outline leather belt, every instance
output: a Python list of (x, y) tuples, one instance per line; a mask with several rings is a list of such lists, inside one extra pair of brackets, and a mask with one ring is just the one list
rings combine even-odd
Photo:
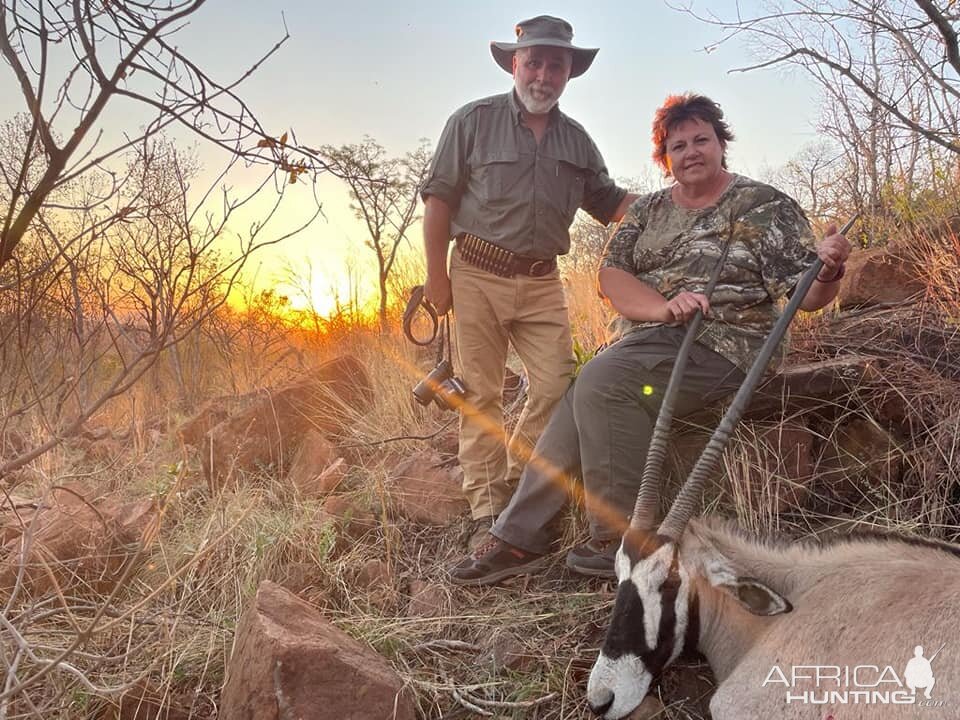
[(556, 258), (542, 259), (519, 255), (469, 233), (461, 233), (456, 238), (456, 244), (462, 258), (467, 262), (483, 270), (502, 277), (509, 278), (519, 275), (534, 277), (542, 277), (554, 271), (557, 266)]

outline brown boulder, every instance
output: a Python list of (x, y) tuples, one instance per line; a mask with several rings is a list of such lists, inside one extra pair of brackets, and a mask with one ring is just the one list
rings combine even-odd
[(442, 585), (428, 583), (419, 580), (415, 580), (410, 583), (410, 597), (406, 613), (410, 617), (420, 617), (425, 618), (449, 615), (450, 597), (448, 592)]
[(291, 562), (276, 568), (273, 578), (277, 583), (294, 594), (300, 594), (306, 591), (321, 588), (324, 584), (326, 578), (324, 567), (315, 562)]
[(287, 476), (288, 484), (294, 488), (299, 496), (304, 498), (321, 497), (335, 490), (347, 475), (347, 467), (343, 458), (339, 456), (336, 446), (318, 431), (311, 429), (307, 433), (295, 455)]
[(383, 658), (325, 620), (317, 610), (279, 586), (268, 581), (261, 584), (254, 600), (239, 622), (219, 707), (219, 716), (233, 720), (279, 720), (287, 718), (336, 718), (340, 720), (364, 720), (371, 718), (414, 720), (415, 712), (413, 702), (402, 681)]
[(130, 689), (117, 698), (100, 698), (103, 706), (95, 716), (98, 720), (189, 720), (200, 712), (213, 710), (205, 699), (198, 696), (192, 698), (183, 692), (179, 692), (169, 687), (158, 688), (145, 681), (139, 681)]
[(469, 507), (461, 491), (462, 470), (459, 466), (449, 467), (437, 452), (431, 450), (408, 457), (390, 471), (388, 481), (388, 491), (394, 506), (399, 515), (416, 522), (432, 525), (447, 525), (468, 511)]
[(924, 286), (918, 275), (914, 263), (900, 255), (895, 248), (873, 248), (852, 252), (846, 263), (846, 272), (838, 294), (838, 301), (841, 308), (847, 308), (866, 305), (900, 303), (910, 299), (924, 290)]
[[(85, 585), (101, 592), (110, 590), (120, 579), (126, 564), (133, 556), (137, 546), (156, 516), (157, 508), (151, 500), (124, 503), (118, 500), (99, 500), (91, 503), (68, 491), (60, 490), (51, 494), (48, 501), (38, 505), (27, 522), (5, 527), (4, 534), (8, 539), (0, 550), (0, 590), (9, 591), (14, 587), (22, 564), (24, 569), (23, 584), (30, 593), (41, 594), (53, 589), (55, 581), (61, 590), (79, 585)], [(21, 558), (25, 548), (29, 548), (26, 559)]]
[(214, 427), (225, 420), (230, 416), (230, 400), (226, 398), (217, 398), (203, 403), (194, 416), (187, 420), (177, 429), (177, 433), (184, 444), (195, 447), (200, 446), (205, 435)]
[[(763, 509), (771, 509), (776, 513), (803, 507), (809, 497), (813, 471), (812, 449), (814, 440), (811, 432), (802, 425), (764, 421), (745, 421), (740, 423), (726, 450), (723, 467), (726, 476), (721, 484), (722, 491), (730, 494), (729, 501), (747, 513), (756, 514)], [(683, 480), (688, 476), (708, 440), (708, 434), (700, 432), (688, 432), (674, 438), (674, 470)]]
[(900, 478), (903, 460), (903, 451), (891, 434), (872, 421), (858, 417), (837, 426), (825, 444), (823, 453), (817, 464), (818, 481), (833, 489), (834, 494), (855, 502), (860, 499), (867, 488), (885, 488)]
[(772, 508), (776, 513), (803, 508), (809, 496), (813, 470), (812, 454), (813, 436), (809, 429), (801, 425), (786, 423), (755, 422), (742, 424), (737, 433), (738, 442), (734, 451), (737, 462), (738, 478), (730, 480), (731, 490), (738, 505), (755, 511), (761, 508)]
[(212, 490), (218, 490), (242, 473), (252, 473), (270, 466), (277, 466), (281, 472), (292, 460), (292, 454), (310, 430), (334, 433), (368, 407), (372, 399), (372, 385), (362, 364), (353, 357), (345, 356), (327, 362), (302, 380), (277, 390), (266, 390), (258, 394), (249, 406), (213, 427), (202, 439), (200, 453), (204, 474)]
[(494, 631), (484, 644), (485, 650), (478, 656), (478, 664), (489, 667), (494, 675), (499, 674), (505, 670), (520, 672), (527, 672), (535, 666), (538, 658), (529, 652), (521, 640), (515, 634), (508, 630), (501, 629)]
[(362, 599), (384, 614), (390, 612), (399, 598), (396, 590), (394, 576), (389, 564), (383, 560), (371, 559), (364, 563), (356, 577), (356, 583), (361, 592)]
[(665, 709), (661, 701), (655, 695), (647, 695), (638, 707), (626, 716), (623, 720), (651, 720), (664, 717)]
[(354, 540), (358, 540), (378, 526), (377, 519), (373, 512), (355, 499), (345, 496), (335, 495), (328, 498), (324, 503), (319, 514), (319, 523), (331, 523), (345, 536)]
[(389, 588), (393, 586), (393, 574), (388, 563), (382, 560), (376, 559), (369, 559), (360, 570), (357, 577), (357, 582), (360, 587), (366, 590), (375, 590), (385, 588)]

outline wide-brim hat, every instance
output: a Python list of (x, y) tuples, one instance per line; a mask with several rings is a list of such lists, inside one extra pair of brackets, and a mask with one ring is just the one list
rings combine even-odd
[(513, 74), (512, 57), (516, 50), (523, 47), (546, 46), (570, 49), (573, 54), (570, 78), (581, 76), (590, 66), (599, 50), (598, 48), (582, 48), (572, 45), (573, 29), (568, 22), (560, 18), (544, 15), (519, 22), (515, 27), (517, 39), (516, 43), (490, 42), (491, 52), (497, 64), (509, 73)]

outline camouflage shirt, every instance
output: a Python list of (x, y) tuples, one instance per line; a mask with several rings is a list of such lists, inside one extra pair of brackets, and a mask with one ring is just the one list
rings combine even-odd
[[(710, 303), (712, 316), (704, 321), (698, 341), (747, 372), (779, 315), (779, 300), (786, 296), (815, 259), (814, 240), (808, 220), (796, 201), (771, 186), (738, 175), (713, 207), (691, 210), (678, 207), (672, 202), (670, 187), (644, 196), (632, 204), (605, 250), (600, 267), (616, 267), (634, 275), (669, 299), (683, 291), (703, 293), (728, 239), (731, 244)], [(663, 323), (631, 321), (619, 315), (610, 323), (610, 343), (635, 330), (657, 326)]]

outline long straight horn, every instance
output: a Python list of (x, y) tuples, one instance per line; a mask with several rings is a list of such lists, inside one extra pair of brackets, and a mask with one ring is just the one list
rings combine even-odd
[[(690, 350), (702, 324), (703, 314), (699, 308), (690, 322), (674, 363), (657, 417), (647, 453), (639, 491), (630, 524), (630, 528), (646, 530), (654, 527), (659, 498), (662, 467), (666, 454), (677, 394), (684, 374)], [(711, 275), (704, 293), (709, 300), (717, 283), (731, 243), (734, 228), (732, 217), (728, 237), (720, 257)]]
[[(725, 447), (749, 403), (757, 386), (762, 378), (773, 354), (786, 332), (800, 305), (823, 266), (822, 260), (818, 257), (798, 282), (790, 299), (761, 348), (759, 354), (725, 414), (708, 442), (658, 530), (659, 533), (678, 541), (688, 522), (698, 508), (706, 481), (716, 470)], [(859, 215), (855, 215), (840, 231), (843, 235), (850, 230)]]

